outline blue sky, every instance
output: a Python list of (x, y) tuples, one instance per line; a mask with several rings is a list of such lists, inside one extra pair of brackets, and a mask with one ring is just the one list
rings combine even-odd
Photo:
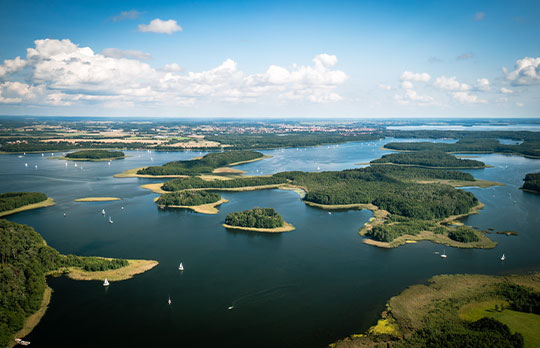
[(21, 115), (275, 117), (500, 117), (540, 116), (540, 1), (273, 1), (269, 2), (247, 1), (116, 1), (3, 1), (0, 5), (0, 107), (0, 115)]

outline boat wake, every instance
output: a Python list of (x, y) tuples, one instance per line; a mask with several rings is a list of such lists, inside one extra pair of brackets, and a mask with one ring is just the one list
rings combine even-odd
[(293, 289), (297, 288), (298, 285), (290, 284), (288, 285), (282, 285), (270, 288), (259, 290), (254, 291), (241, 296), (232, 301), (231, 305), (229, 309), (241, 307), (245, 307), (257, 305), (267, 302), (274, 301), (277, 299), (284, 297)]

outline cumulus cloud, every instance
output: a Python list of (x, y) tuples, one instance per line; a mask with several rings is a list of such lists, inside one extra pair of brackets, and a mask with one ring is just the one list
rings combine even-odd
[(528, 85), (538, 83), (540, 82), (540, 57), (536, 58), (525, 57), (525, 58), (516, 61), (515, 67), (513, 71), (509, 71), (503, 66), (503, 71), (505, 74), (507, 79), (511, 81), (512, 85)]
[[(0, 103), (23, 103), (60, 105), (99, 104), (106, 106), (159, 105), (192, 105), (205, 101), (252, 102), (262, 97), (308, 101), (317, 103), (338, 101), (343, 98), (334, 90), (349, 78), (345, 73), (334, 68), (338, 61), (336, 55), (322, 54), (315, 56), (311, 65), (294, 65), (290, 68), (274, 65), (269, 66), (263, 73), (247, 74), (238, 69), (237, 63), (231, 59), (227, 59), (215, 68), (199, 72), (183, 72), (177, 63), (168, 64), (158, 70), (144, 62), (126, 54), (113, 51), (95, 53), (90, 47), (80, 47), (69, 40), (44, 39), (35, 41), (35, 47), (28, 48), (25, 60), (19, 58), (6, 61), (0, 66), (3, 76), (11, 77), (16, 80), (2, 82), (0, 92)], [(26, 81), (17, 81), (11, 73), (23, 70)]]
[(500, 87), (500, 92), (504, 94), (509, 94), (513, 93), (513, 91), (509, 89), (502, 87), (501, 89)]
[(401, 82), (401, 87), (404, 89), (410, 89), (414, 88), (414, 84), (413, 86), (412, 82), (406, 80)]
[(458, 82), (455, 76), (449, 77), (447, 77), (443, 75), (435, 79), (434, 85), (439, 88), (444, 90), (457, 91), (466, 91), (471, 89), (471, 86), (467, 84)]
[(477, 21), (481, 21), (484, 20), (486, 15), (485, 12), (484, 12), (481, 11), (476, 13), (474, 18), (476, 22)]
[(428, 82), (431, 78), (429, 74), (424, 72), (425, 73), (414, 73), (409, 71), (405, 71), (401, 76), (401, 80), (404, 81), (424, 82)]
[(462, 91), (458, 92), (453, 92), (452, 94), (453, 98), (459, 101), (460, 103), (465, 104), (488, 103), (487, 102), (487, 100), (480, 99), (477, 95), (473, 95), (468, 92)]
[(153, 20), (148, 24), (140, 24), (137, 29), (142, 32), (150, 32), (157, 33), (172, 34), (173, 32), (182, 31), (182, 27), (178, 25), (177, 21), (170, 19), (165, 21), (158, 18)]
[(490, 90), (490, 83), (488, 79), (486, 78), (478, 78), (474, 88), (480, 91), (486, 91)]
[(419, 95), (415, 90), (411, 89), (406, 89), (404, 94), (401, 95), (399, 94), (394, 95), (394, 100), (398, 103), (402, 105), (406, 105), (425, 106), (434, 105), (435, 103), (434, 99), (430, 96)]
[(153, 56), (149, 53), (144, 52), (136, 50), (123, 50), (115, 48), (106, 48), (100, 53), (103, 55), (107, 57), (116, 58), (131, 58), (139, 60), (151, 60)]
[(140, 12), (136, 10), (133, 9), (128, 11), (123, 11), (118, 15), (112, 17), (112, 19), (115, 23), (116, 22), (129, 19), (135, 19), (139, 17), (144, 12)]

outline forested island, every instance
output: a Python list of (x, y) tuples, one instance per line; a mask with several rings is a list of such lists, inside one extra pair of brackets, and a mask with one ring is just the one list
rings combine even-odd
[(36, 192), (9, 192), (0, 194), (0, 217), (12, 214), (21, 211), (45, 207), (55, 205), (54, 201), (46, 195), (42, 193)]
[(261, 159), (265, 156), (262, 153), (253, 151), (226, 151), (224, 152), (219, 152), (206, 154), (201, 158), (189, 160), (176, 161), (167, 163), (161, 166), (153, 166), (137, 170), (137, 174), (146, 175), (162, 176), (163, 175), (186, 175), (191, 176), (210, 173), (219, 167), (230, 166)]
[(91, 161), (104, 161), (115, 160), (125, 158), (125, 154), (121, 151), (99, 150), (82, 150), (66, 154), (64, 157), (60, 157), (60, 159), (76, 160), (78, 161), (82, 160)]
[(370, 164), (387, 164), (406, 165), (423, 167), (436, 168), (461, 169), (472, 169), (485, 168), (486, 166), (483, 162), (474, 160), (457, 158), (453, 155), (441, 151), (425, 150), (414, 152), (405, 152), (383, 155), (381, 158), (371, 161)]
[[(76, 270), (80, 274), (85, 274), (90, 279), (96, 279), (91, 276), (93, 272), (101, 272), (109, 270), (116, 270), (124, 272), (127, 278), (136, 273), (125, 272), (123, 268), (129, 268), (129, 261), (121, 259), (106, 259), (98, 257), (86, 257), (71, 255), (63, 255), (45, 243), (42, 237), (32, 227), (3, 220), (0, 220), (0, 256), (1, 260), (0, 269), (0, 318), (0, 346), (4, 347), (13, 341), (14, 334), (22, 328), (25, 322), (25, 318), (40, 309), (46, 288), (46, 275), (53, 273), (69, 273)], [(143, 271), (153, 267), (158, 262), (152, 261), (146, 261), (150, 264)]]
[(391, 346), (396, 348), (439, 347), (443, 348), (464, 347), (478, 347), (482, 348), (501, 347), (535, 347), (539, 338), (538, 328), (540, 324), (540, 274), (528, 275), (493, 276), (481, 275), (442, 275), (431, 278), (427, 285), (421, 284), (412, 286), (388, 301), (387, 307), (378, 323), (363, 334), (358, 334), (329, 345), (333, 348), (370, 348)]
[(521, 188), (522, 190), (535, 193), (540, 194), (540, 172), (536, 173), (530, 173), (525, 176), (523, 185)]
[(256, 207), (249, 210), (238, 212), (229, 213), (226, 217), (224, 227), (232, 229), (238, 229), (259, 232), (285, 232), (294, 230), (293, 226), (285, 222), (284, 220), (277, 212), (274, 208), (260, 208)]
[(218, 189), (241, 188), (251, 187), (270, 186), (274, 187), (288, 182), (287, 179), (273, 176), (268, 176), (264, 177), (254, 177), (236, 178), (228, 180), (214, 180), (212, 181), (204, 180), (198, 177), (179, 178), (168, 181), (163, 184), (161, 188), (166, 191), (175, 191), (191, 189)]
[(213, 214), (217, 213), (216, 205), (217, 206), (228, 201), (223, 199), (219, 194), (205, 191), (179, 191), (175, 192), (162, 194), (156, 201), (157, 205), (163, 208), (186, 208), (194, 210), (196, 212), (207, 214)]

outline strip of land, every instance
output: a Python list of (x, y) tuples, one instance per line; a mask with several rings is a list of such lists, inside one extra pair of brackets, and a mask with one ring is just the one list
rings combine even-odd
[(0, 217), (1, 217), (13, 214), (24, 211), (29, 210), (53, 206), (56, 204), (53, 198), (47, 198), (46, 200), (37, 203), (25, 205), (11, 210), (0, 212)]
[(228, 229), (232, 229), (246, 231), (258, 232), (271, 233), (276, 233), (289, 232), (295, 230), (295, 227), (291, 224), (284, 222), (283, 226), (275, 228), (262, 228), (246, 227), (236, 226), (225, 224), (221, 225), (224, 227)]
[(129, 279), (138, 274), (143, 273), (153, 268), (158, 265), (158, 261), (152, 260), (144, 260), (128, 259), (128, 266), (123, 267), (116, 269), (101, 271), (91, 271), (93, 272), (86, 271), (78, 267), (72, 267), (64, 268), (53, 272), (49, 275), (54, 275), (65, 274), (70, 278), (76, 280), (103, 280), (106, 278), (110, 281), (120, 281)]
[[(205, 214), (217, 214), (219, 211), (216, 207), (220, 205), (228, 202), (228, 200), (224, 198), (223, 198), (218, 201), (213, 203), (204, 204), (195, 206), (190, 206), (172, 205), (166, 206), (166, 207), (167, 208), (177, 208), (190, 209), (198, 213)], [(165, 207), (165, 206), (160, 206), (161, 208), (165, 208)], [(155, 201), (156, 201), (160, 198), (156, 198)]]
[(121, 198), (113, 197), (87, 197), (85, 198), (79, 198), (74, 200), (77, 202), (99, 202), (114, 201), (121, 200)]
[(61, 156), (59, 157), (48, 157), (48, 159), (68, 160), (71, 161), (81, 161), (96, 162), (100, 162), (118, 160), (123, 159), (129, 157), (129, 156), (114, 157), (108, 158), (98, 158), (94, 159), (88, 158), (71, 158), (69, 157)]
[(120, 173), (114, 175), (115, 178), (131, 178), (135, 177), (142, 178), (174, 178), (189, 177), (186, 175), (155, 175), (137, 174), (138, 171), (143, 169), (147, 167), (140, 167), (138, 168), (130, 169)]

